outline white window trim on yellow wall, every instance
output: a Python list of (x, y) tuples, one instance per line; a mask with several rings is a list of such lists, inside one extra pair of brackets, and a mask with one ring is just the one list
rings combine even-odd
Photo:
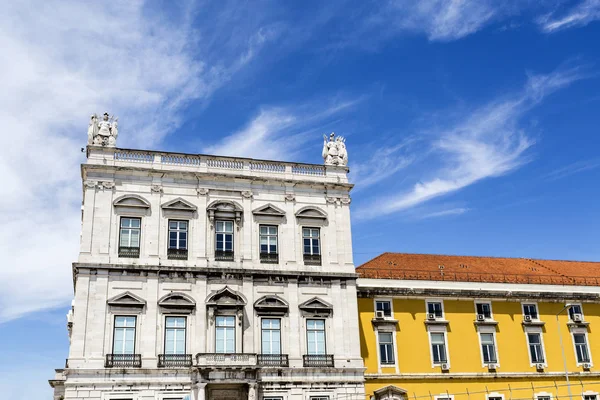
[(523, 320), (525, 316), (525, 311), (524, 306), (527, 305), (535, 305), (536, 309), (537, 318), (531, 320), (536, 321), (541, 321), (540, 314), (540, 309), (538, 303), (534, 301), (527, 301), (521, 303), (522, 316)]
[(584, 392), (581, 395), (581, 399), (584, 400), (585, 398), (585, 396), (596, 396), (596, 399), (598, 399), (599, 394), (598, 392), (590, 391), (589, 390)]
[(499, 393), (495, 392), (491, 392), (493, 393), (488, 393), (486, 396), (486, 400), (494, 399), (496, 398), (500, 398), (503, 400), (504, 400), (505, 397), (504, 394)]
[[(583, 310), (583, 306), (582, 303), (571, 303), (573, 307), (574, 306), (579, 306), (579, 307), (581, 311), (582, 318), (585, 322), (585, 315)], [(568, 318), (570, 322), (573, 322), (573, 319), (572, 321), (570, 312), (567, 312)]]
[(380, 330), (376, 328), (375, 332), (376, 340), (376, 350), (378, 362), (378, 373), (382, 373), (382, 368), (395, 368), (395, 373), (399, 374), (398, 354), (397, 347), (396, 334), (395, 330), (386, 330), (384, 329), (380, 332), (388, 333), (392, 333), (392, 342), (394, 358), (394, 364), (382, 364), (381, 361), (380, 347), (379, 338), (379, 334)]
[(441, 394), (437, 395), (434, 395), (434, 400), (440, 400), (445, 399), (454, 400), (454, 395), (450, 394)]
[[(547, 353), (545, 347), (544, 337), (543, 332), (541, 327), (526, 327), (524, 334), (526, 339), (527, 346), (526, 350), (530, 363), (530, 367), (533, 367), (537, 364), (543, 364), (545, 368), (548, 366), (547, 361)], [(533, 362), (531, 357), (529, 340), (528, 333), (537, 333), (540, 337), (540, 341), (544, 358), (544, 362), (542, 363)]]
[(587, 328), (572, 328), (570, 333), (576, 364), (577, 366), (581, 366), (586, 362), (579, 362), (577, 358), (577, 352), (575, 342), (574, 334), (584, 334), (586, 342), (587, 350), (590, 361), (589, 362), (590, 365), (593, 366), (593, 359), (591, 351), (591, 348), (587, 331)]
[(551, 400), (554, 398), (553, 394), (548, 392), (539, 392), (534, 394), (534, 398), (537, 400), (542, 397), (547, 397)]
[(388, 316), (384, 316), (385, 319), (394, 319), (394, 314), (393, 299), (390, 297), (377, 297), (373, 299), (374, 314), (377, 310), (376, 306), (377, 302), (389, 302), (390, 304), (390, 310), (391, 314), (388, 318)]
[(427, 314), (429, 314), (428, 308), (428, 304), (431, 303), (439, 303), (441, 304), (441, 308), (442, 314), (441, 320), (446, 320), (446, 317), (444, 303), (443, 299), (439, 298), (427, 298), (425, 301), (425, 306), (426, 320), (427, 318)]
[[(479, 344), (480, 356), (482, 367), (487, 368), (489, 364), (495, 364), (500, 368), (500, 358), (498, 350), (497, 339), (496, 333), (495, 326), (479, 326), (478, 329), (478, 336)], [(488, 334), (492, 334), (494, 342), (494, 349), (496, 358), (496, 362), (492, 363), (486, 363), (484, 360), (483, 351), (483, 347), (481, 337), (481, 333)]]
[(451, 367), (450, 354), (448, 343), (448, 336), (446, 326), (432, 325), (428, 327), (427, 331), (429, 346), (430, 360), (432, 368), (439, 368), (442, 363), (435, 363), (434, 360), (432, 348), (432, 344), (431, 333), (444, 333), (444, 342), (445, 346), (446, 360), (445, 364), (448, 364), (449, 369)]
[(477, 304), (488, 304), (490, 309), (490, 318), (485, 319), (488, 321), (494, 321), (494, 316), (493, 312), (492, 303), (490, 300), (476, 300), (478, 299), (474, 300), (474, 304), (475, 314), (477, 318), (478, 313), (477, 308)]

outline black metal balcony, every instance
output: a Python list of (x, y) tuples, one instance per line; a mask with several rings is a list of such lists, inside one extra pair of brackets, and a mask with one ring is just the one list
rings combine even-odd
[(120, 246), (119, 249), (118, 256), (122, 258), (139, 258), (140, 252), (140, 248), (138, 247), (128, 247)]
[(279, 262), (278, 254), (276, 253), (260, 253), (260, 261), (261, 263), (265, 263), (278, 264)]
[(334, 360), (333, 355), (303, 355), (303, 363), (304, 367), (334, 367)]
[(108, 368), (117, 367), (126, 368), (128, 367), (133, 368), (141, 368), (141, 354), (106, 354), (105, 367)]
[(258, 354), (258, 365), (262, 366), (271, 367), (288, 367), (289, 365), (288, 354)]
[(192, 363), (192, 354), (159, 354), (158, 361), (158, 368), (184, 368), (191, 367)]
[(321, 264), (321, 255), (319, 254), (312, 254), (314, 255), (308, 254), (304, 254), (304, 264), (307, 265), (316, 265), (320, 266)]
[(167, 253), (168, 259), (177, 260), (187, 260), (188, 258), (188, 250), (186, 249), (180, 249), (168, 248)]
[(234, 252), (232, 251), (216, 250), (215, 253), (215, 261), (234, 261)]

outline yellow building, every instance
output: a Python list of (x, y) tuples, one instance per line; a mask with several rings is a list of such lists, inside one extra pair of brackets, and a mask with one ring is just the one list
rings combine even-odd
[(500, 258), (385, 253), (358, 268), (358, 285), (361, 349), (365, 363), (366, 399), (481, 400), (552, 400), (559, 399), (598, 400), (600, 389), (600, 364), (594, 365), (595, 356), (600, 361), (600, 288), (596, 277), (600, 277), (600, 263)]

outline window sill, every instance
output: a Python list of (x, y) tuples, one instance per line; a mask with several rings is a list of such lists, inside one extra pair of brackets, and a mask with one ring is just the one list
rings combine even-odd
[(545, 324), (545, 322), (543, 321), (537, 320), (533, 320), (529, 322), (528, 321), (524, 321), (521, 323), (525, 326), (544, 326)]
[(498, 321), (496, 321), (492, 319), (486, 319), (482, 321), (474, 321), (474, 324), (480, 326), (493, 326), (498, 325)]
[(444, 319), (440, 319), (430, 320), (428, 319), (424, 321), (426, 325), (448, 325), (449, 323), (449, 321)]
[(586, 321), (577, 322), (569, 321), (567, 324), (568, 327), (577, 328), (577, 327), (586, 328), (590, 323)]
[(397, 325), (399, 321), (390, 317), (385, 317), (387, 318), (373, 318), (372, 320), (372, 324), (375, 325)]

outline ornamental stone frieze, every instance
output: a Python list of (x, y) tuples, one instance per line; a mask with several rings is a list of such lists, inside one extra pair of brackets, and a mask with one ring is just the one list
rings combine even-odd
[(348, 205), (352, 202), (350, 197), (341, 197), (325, 196), (326, 202), (330, 204), (341, 205)]
[(111, 189), (111, 190), (115, 188), (115, 183), (111, 181), (101, 181), (87, 180), (85, 181), (84, 182), (84, 186), (88, 188), (96, 188), (104, 190), (105, 189)]
[(209, 189), (205, 188), (197, 188), (196, 190), (197, 194), (201, 196), (205, 196), (208, 195), (209, 191)]

